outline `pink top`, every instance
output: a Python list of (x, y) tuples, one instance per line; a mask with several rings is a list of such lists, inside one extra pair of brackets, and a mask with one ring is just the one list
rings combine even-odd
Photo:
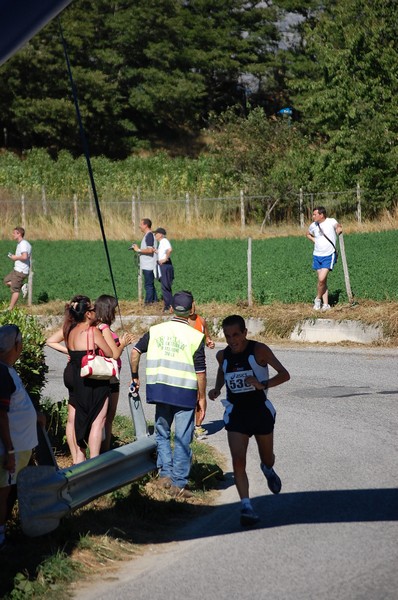
[[(108, 324), (102, 323), (98, 326), (98, 328), (101, 332), (106, 329), (109, 329), (113, 338), (115, 342), (118, 347), (120, 346), (120, 343), (118, 335), (112, 330)], [(120, 370), (122, 364), (120, 356), (117, 360), (117, 364), (120, 372)]]

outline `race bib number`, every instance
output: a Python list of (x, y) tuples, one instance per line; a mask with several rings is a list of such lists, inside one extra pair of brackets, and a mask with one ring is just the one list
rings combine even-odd
[(231, 372), (225, 374), (225, 382), (229, 389), (233, 393), (246, 393), (250, 391), (254, 391), (256, 389), (253, 385), (245, 383), (246, 378), (253, 375), (253, 370), (248, 370), (246, 371)]

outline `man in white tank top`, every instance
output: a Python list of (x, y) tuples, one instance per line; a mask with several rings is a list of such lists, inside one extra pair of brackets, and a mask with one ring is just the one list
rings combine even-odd
[(25, 281), (28, 277), (29, 273), (32, 248), (29, 242), (24, 239), (25, 231), (23, 227), (16, 227), (13, 231), (13, 239), (17, 241), (17, 245), (15, 254), (9, 253), (8, 258), (14, 262), (14, 267), (12, 271), (4, 277), (4, 284), (10, 287), (11, 295), (9, 310), (12, 310), (17, 303), (21, 289), (22, 289), (24, 297), (27, 292), (27, 285)]

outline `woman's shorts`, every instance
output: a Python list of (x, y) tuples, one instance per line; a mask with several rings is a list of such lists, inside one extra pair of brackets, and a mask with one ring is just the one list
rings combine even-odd
[(228, 431), (240, 433), (247, 435), (250, 437), (254, 435), (267, 435), (273, 432), (276, 416), (276, 411), (271, 401), (267, 399), (265, 402), (255, 403), (249, 408), (245, 406), (244, 408), (232, 404), (227, 400), (221, 401), (225, 407), (224, 417), (225, 429)]

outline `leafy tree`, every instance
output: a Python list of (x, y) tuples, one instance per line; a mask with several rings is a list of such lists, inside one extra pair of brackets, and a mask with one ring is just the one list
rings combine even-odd
[[(247, 88), (240, 82), (243, 74), (267, 81), (272, 77), (272, 64), (277, 36), (273, 8), (242, 0), (141, 0), (98, 1), (76, 0), (62, 13), (61, 20), (73, 71), (82, 115), (92, 152), (112, 156), (124, 156), (142, 139), (158, 140), (174, 134), (195, 135), (206, 121), (208, 113), (213, 110), (220, 112), (240, 100), (244, 108)], [(59, 33), (59, 26), (57, 21), (51, 23), (0, 70), (0, 105), (3, 127), (7, 127), (10, 146), (26, 148), (36, 145), (79, 152), (80, 143)]]
[(314, 155), (299, 131), (288, 119), (268, 118), (263, 108), (258, 107), (249, 111), (247, 117), (238, 114), (231, 109), (215, 120), (211, 130), (211, 149), (219, 158), (219, 168), (224, 178), (247, 190), (254, 191), (259, 195), (267, 195), (266, 199), (259, 202), (253, 199), (250, 208), (254, 215), (258, 213), (263, 216), (268, 214), (273, 206), (272, 215), (284, 219), (298, 210), (298, 193), (300, 187), (310, 183)]
[(366, 211), (372, 215), (385, 206), (390, 207), (397, 195), (397, 179), (396, 170), (398, 125), (396, 119), (398, 104), (398, 49), (397, 44), (398, 16), (395, 0), (375, 0), (371, 4), (365, 0), (341, 0), (332, 3), (319, 15), (316, 24), (305, 27), (305, 58), (300, 65), (307, 67), (300, 70), (298, 61), (291, 71), (290, 90), (294, 105), (301, 113), (303, 127), (320, 147), (317, 163), (314, 170), (314, 181), (316, 185), (345, 189), (353, 186), (357, 180), (368, 190)]

